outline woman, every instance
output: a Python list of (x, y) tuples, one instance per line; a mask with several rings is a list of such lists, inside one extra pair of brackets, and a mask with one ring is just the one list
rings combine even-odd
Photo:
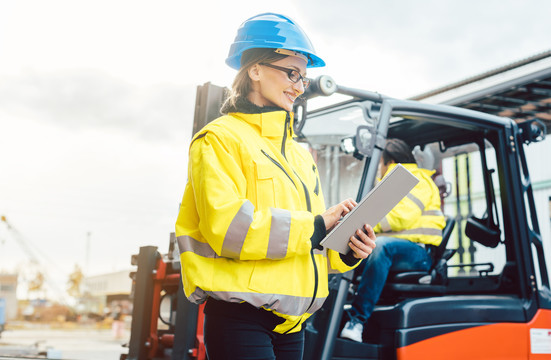
[(305, 34), (291, 19), (278, 14), (266, 13), (249, 18), (240, 27), (226, 62), (230, 66), (239, 70), (232, 87), (232, 93), (222, 108), (223, 116), (210, 123), (195, 135), (190, 146), (189, 177), (176, 226), (182, 266), (182, 278), (186, 295), (193, 303), (205, 302), (205, 344), (209, 359), (301, 359), (304, 340), (302, 329), (303, 322), (322, 305), (328, 294), (327, 274), (328, 266), (342, 272), (350, 270), (371, 252), (375, 245), (375, 236), (369, 224), (350, 239), (350, 253), (345, 256), (318, 246), (325, 234), (357, 204), (350, 198), (326, 211), (316, 166), (310, 154), (293, 140), (293, 103), (309, 84), (306, 74), (306, 67), (324, 66)]

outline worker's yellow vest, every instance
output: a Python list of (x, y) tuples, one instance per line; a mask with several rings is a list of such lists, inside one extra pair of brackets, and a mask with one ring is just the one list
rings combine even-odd
[(233, 113), (213, 121), (195, 135), (190, 148), (188, 179), (176, 225), (176, 234), (181, 255), (182, 275), (185, 294), (192, 302), (201, 303), (209, 296), (219, 300), (234, 302), (247, 302), (259, 308), (270, 310), (287, 320), (274, 329), (279, 333), (299, 331), (301, 323), (322, 305), (328, 294), (328, 265), (341, 272), (351, 270), (341, 260), (339, 254), (331, 250), (312, 251), (310, 238), (314, 231), (314, 216), (325, 210), (317, 169), (310, 153), (292, 139), (292, 118), (284, 110), (259, 114)]
[[(445, 218), (441, 210), (441, 202), (439, 190), (432, 180), (431, 175), (435, 172), (429, 170), (420, 168), (415, 164), (402, 164), (417, 177), (420, 181), (410, 192), (406, 197), (400, 201), (374, 229), (377, 235), (396, 237), (406, 239), (414, 242), (438, 246), (442, 240), (442, 230), (445, 225)], [(390, 164), (387, 173), (397, 164)]]

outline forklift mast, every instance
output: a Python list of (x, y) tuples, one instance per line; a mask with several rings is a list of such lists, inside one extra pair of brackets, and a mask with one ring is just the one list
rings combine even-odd
[(200, 130), (208, 123), (220, 116), (220, 108), (228, 93), (228, 89), (217, 86), (208, 82), (197, 87), (195, 111), (192, 136), (196, 134)]
[[(121, 354), (121, 360), (131, 360), (192, 359), (205, 360), (206, 356), (202, 334), (203, 315), (202, 310), (203, 306), (199, 306), (188, 301), (185, 296), (180, 278), (180, 267), (178, 246), (174, 233), (170, 233), (169, 248), (168, 254), (164, 256), (159, 253), (156, 247), (151, 246), (141, 247), (139, 253), (132, 256), (131, 264), (137, 266), (138, 270), (130, 275), (133, 281), (131, 296), (133, 303), (131, 334), (128, 354)], [(192, 136), (208, 123), (220, 116), (220, 108), (228, 93), (228, 89), (217, 86), (208, 82), (202, 85), (197, 86), (196, 99)], [(163, 319), (161, 313), (161, 307), (168, 308), (169, 318)]]

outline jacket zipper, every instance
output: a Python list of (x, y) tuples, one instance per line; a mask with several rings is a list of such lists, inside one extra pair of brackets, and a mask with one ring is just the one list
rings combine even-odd
[(287, 172), (279, 162), (278, 162), (269, 155), (262, 149), (261, 148), (261, 152), (273, 162), (277, 167), (281, 169), (293, 184), (295, 187), (296, 188), (297, 188), (296, 184)]
[[(312, 248), (310, 253), (312, 261), (314, 268), (315, 280), (314, 287), (314, 291), (312, 299), (308, 307), (305, 311), (306, 312), (311, 308), (314, 303), (316, 298), (319, 280), (318, 277), (318, 272), (317, 267), (314, 256), (313, 250)], [(293, 330), (300, 323), (300, 319), (295, 325), (282, 334), (286, 334)]]
[[(306, 311), (310, 309), (314, 303), (316, 298), (319, 280), (318, 271), (313, 251), (315, 249), (311, 249), (310, 253), (314, 270), (315, 280), (314, 285), (314, 289), (312, 299)], [(309, 194), (306, 186), (294, 169), (293, 171), (302, 184), (304, 190), (307, 208), (308, 212), (312, 212), (311, 206), (311, 202)], [(290, 176), (279, 162), (278, 162), (270, 156), (261, 148), (262, 153), (267, 157), (279, 168), (284, 172), (291, 181), (296, 189), (296, 185)], [(286, 334), (295, 328), (299, 323), (298, 321), (294, 326), (285, 332), (283, 333)]]
[[(291, 131), (290, 116), (288, 112), (286, 114), (286, 118), (284, 127), (284, 131), (281, 148), (281, 152), (284, 158), (287, 160), (285, 152), (285, 148), (286, 140), (288, 135)], [(293, 172), (302, 184), (304, 190), (306, 203), (307, 205), (307, 210), (311, 213), (311, 202), (308, 190), (306, 186), (300, 177), (293, 168)], [(284, 171), (285, 171), (281, 165), (278, 163), (276, 164)], [(269, 157), (266, 153), (264, 154)], [(272, 161), (276, 161), (272, 159)]]
[(285, 151), (285, 147), (287, 136), (288, 130), (287, 132), (288, 127), (290, 132), (290, 116), (288, 112), (287, 111), (286, 116), (284, 128), (283, 140), (282, 141), (281, 152), (285, 159), (286, 159)]
[[(314, 285), (314, 289), (312, 299), (308, 307), (305, 312), (307, 312), (311, 308), (315, 301), (317, 293), (319, 278), (317, 266), (315, 261), (314, 252), (313, 254), (314, 249), (311, 249), (310, 253), (314, 270), (315, 280)], [(287, 114), (284, 128), (284, 132), (282, 141), (281, 152), (284, 158), (287, 159), (285, 153), (285, 146), (288, 130), (290, 133), (290, 116), (288, 112)], [(312, 212), (310, 196), (308, 190), (306, 186), (300, 177), (293, 168), (294, 173), (301, 183), (304, 191), (306, 202), (308, 212)], [(298, 325), (300, 321), (291, 328), (283, 333), (286, 334), (292, 330)], [(316, 175), (316, 184), (315, 193), (319, 187), (318, 181)], [(284, 172), (288, 175), (280, 164), (276, 163)], [(271, 159), (264, 151), (262, 152)], [(315, 172), (315, 165), (314, 167), (313, 167)]]
[(306, 311), (307, 311), (311, 308), (314, 303), (317, 294), (318, 284), (318, 272), (313, 251), (313, 249), (311, 249), (311, 253), (310, 251), (312, 261), (314, 268), (315, 280), (313, 296), (312, 300), (309, 306)]

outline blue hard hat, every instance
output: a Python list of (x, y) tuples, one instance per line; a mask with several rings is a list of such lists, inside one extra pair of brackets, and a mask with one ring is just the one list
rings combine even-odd
[(226, 60), (226, 64), (235, 69), (241, 68), (241, 57), (244, 51), (255, 48), (269, 48), (291, 50), (305, 55), (308, 59), (307, 67), (320, 67), (325, 66), (325, 62), (315, 54), (314, 47), (305, 33), (294, 21), (287, 17), (276, 13), (264, 13), (252, 17), (243, 22), (239, 28)]

